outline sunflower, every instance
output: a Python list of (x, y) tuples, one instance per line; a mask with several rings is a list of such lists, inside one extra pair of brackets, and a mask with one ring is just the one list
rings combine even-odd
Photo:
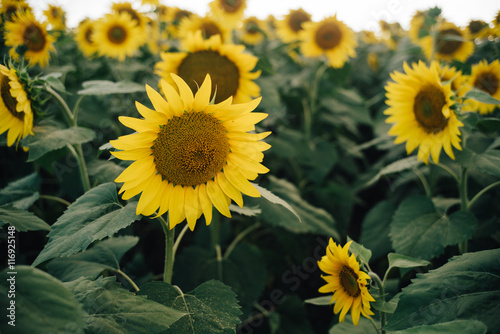
[(64, 10), (59, 6), (52, 5), (48, 5), (48, 7), (43, 13), (54, 30), (64, 30), (66, 27), (66, 14)]
[(2, 0), (1, 3), (1, 7), (2, 19), (6, 21), (10, 21), (19, 13), (27, 12), (28, 11), (32, 12), (32, 9), (29, 4), (28, 5), (25, 1), (13, 0)]
[(256, 45), (262, 43), (266, 38), (268, 34), (268, 30), (267, 26), (265, 22), (260, 20), (254, 16), (244, 18), (242, 27), (239, 30), (239, 37), (244, 44), (251, 45)]
[(113, 3), (112, 7), (111, 7), (115, 14), (120, 14), (125, 13), (129, 15), (134, 23), (135, 23), (138, 29), (136, 31), (136, 38), (141, 40), (141, 45), (145, 43), (148, 39), (147, 30), (147, 17), (138, 11), (134, 9), (130, 2), (121, 2), (117, 3)]
[(386, 96), (388, 100), (386, 102), (389, 107), (383, 113), (390, 116), (385, 121), (393, 124), (388, 134), (396, 136), (395, 144), (406, 142), (406, 148), (408, 155), (418, 147), (418, 160), (422, 160), (428, 165), (429, 154), (437, 164), (442, 147), (450, 158), (454, 159), (452, 146), (461, 151), (460, 140), (460, 128), (464, 125), (457, 118), (451, 107), (453, 103), (451, 98), (453, 94), (450, 82), (442, 83), (439, 74), (439, 65), (435, 60), (429, 67), (420, 60), (418, 64), (413, 64), (413, 69), (405, 62), (403, 66), (405, 73), (395, 72), (390, 74), (393, 81), (388, 83), (385, 88), (387, 92)]
[(302, 26), (300, 49), (303, 55), (307, 57), (317, 57), (322, 55), (326, 56), (330, 65), (335, 68), (342, 67), (349, 57), (355, 57), (356, 53), (355, 49), (357, 44), (354, 32), (350, 29), (341, 21), (337, 20), (336, 16), (326, 18), (319, 22), (304, 22)]
[(350, 241), (342, 247), (330, 239), (329, 243), (326, 250), (326, 254), (318, 263), (319, 268), (326, 274), (321, 276), (327, 283), (318, 290), (322, 293), (334, 293), (330, 303), (335, 302), (334, 313), (337, 314), (340, 312), (339, 322), (343, 322), (347, 313), (350, 308), (353, 322), (357, 327), (361, 313), (366, 319), (375, 314), (370, 310), (370, 302), (375, 300), (370, 294), (367, 287), (367, 280), (371, 278), (368, 274), (361, 270), (358, 262), (353, 254), (349, 256), (348, 251), (352, 241)]
[(260, 95), (260, 87), (253, 80), (260, 76), (260, 71), (250, 72), (256, 66), (258, 58), (246, 52), (243, 45), (223, 44), (219, 35), (212, 36), (209, 40), (204, 40), (199, 30), (187, 38), (182, 45), (186, 52), (169, 52), (160, 54), (162, 60), (156, 64), (155, 72), (172, 85), (174, 83), (169, 73), (174, 73), (180, 76), (191, 88), (195, 92), (207, 73), (211, 76), (213, 84), (213, 91), (216, 92), (215, 102), (222, 102), (232, 95), (235, 103), (247, 102)]
[(491, 30), (492, 34), (498, 36), (496, 37), (500, 37), (500, 10), (499, 10), (496, 15), (492, 22), (493, 26), (493, 27)]
[(410, 39), (413, 43), (418, 45), (422, 36), (425, 32), (423, 31), (424, 29), (425, 18), (426, 16), (425, 12), (421, 11), (417, 11), (412, 17), (410, 21), (410, 27), (408, 31), (408, 35)]
[(120, 191), (124, 200), (130, 199), (142, 192), (135, 213), (147, 216), (154, 214), (160, 215), (169, 212), (170, 229), (186, 219), (190, 229), (194, 229), (197, 220), (203, 212), (207, 226), (212, 221), (212, 205), (223, 215), (230, 217), (229, 205), (232, 199), (240, 206), (244, 205), (241, 193), (257, 198), (261, 195), (248, 180), (253, 180), (260, 174), (267, 173), (268, 169), (261, 164), (263, 157), (263, 151), (271, 147), (260, 140), (268, 136), (270, 132), (256, 134), (248, 132), (255, 130), (255, 124), (268, 116), (264, 113), (252, 113), (262, 98), (256, 99), (244, 104), (232, 104), (232, 97), (218, 104), (211, 104), (211, 80), (208, 74), (194, 97), (191, 88), (178, 76), (172, 73), (172, 80), (177, 84), (177, 90), (165, 81), (161, 84), (166, 101), (157, 91), (146, 85), (148, 96), (155, 110), (150, 109), (136, 102), (137, 110), (145, 118), (120, 117), (120, 122), (138, 132), (111, 141), (112, 146), (122, 151), (112, 152), (118, 159), (135, 161), (121, 173), (114, 182), (123, 183)]
[(84, 19), (86, 20), (81, 21), (78, 26), (76, 30), (74, 38), (79, 48), (86, 57), (90, 57), (94, 55), (98, 50), (98, 46), (93, 40), (93, 36), (95, 29), (94, 27), (96, 22), (89, 19)]
[(359, 40), (360, 41), (365, 44), (375, 44), (379, 43), (379, 39), (377, 37), (374, 32), (367, 30), (363, 30), (357, 33), (357, 37)]
[(472, 39), (476, 39), (477, 38), (482, 39), (487, 38), (490, 34), (490, 29), (488, 23), (485, 22), (481, 20), (470, 20), (466, 28), (469, 35)]
[(32, 133), (33, 123), (33, 114), (31, 106), (31, 101), (28, 97), (26, 92), (16, 73), (15, 69), (0, 65), (0, 75), (1, 79), (0, 86), (0, 135), (7, 131), (7, 145), (11, 147), (14, 143), (18, 144), (21, 139)]
[(464, 76), (461, 71), (455, 68), (448, 65), (442, 64), (439, 69), (439, 73), (440, 79), (442, 83), (450, 82), (452, 91), (453, 91), (457, 99), (457, 101), (461, 101), (467, 90), (465, 83), (468, 77)]
[(438, 60), (448, 61), (457, 60), (464, 63), (470, 55), (474, 52), (474, 44), (471, 40), (466, 30), (460, 28), (449, 22), (445, 22), (440, 24), (433, 38), (433, 34), (426, 36), (421, 39), (420, 44), (426, 57), (430, 59), (434, 57)]
[(382, 32), (382, 36), (381, 41), (385, 43), (388, 47), (394, 50), (398, 47), (399, 41), (403, 38), (406, 33), (398, 22), (393, 23), (389, 23), (380, 19), (379, 23)]
[(299, 35), (303, 28), (303, 23), (311, 21), (311, 15), (305, 11), (301, 8), (294, 10), (290, 10), (288, 14), (281, 20), (276, 21), (276, 32), (278, 36), (284, 43), (288, 43), (295, 42), (299, 40)]
[(214, 0), (209, 3), (209, 5), (212, 14), (220, 19), (225, 22), (232, 27), (237, 26), (241, 21), (244, 15), (247, 4), (247, 0)]
[(98, 52), (100, 55), (118, 59), (123, 62), (127, 56), (132, 56), (143, 43), (139, 29), (131, 18), (129, 14), (125, 13), (120, 14), (107, 14), (95, 23), (95, 29), (92, 36), (93, 42), (98, 45)]
[(168, 31), (172, 36), (173, 37), (178, 37), (179, 29), (180, 22), (185, 18), (189, 17), (196, 14), (189, 11), (181, 9), (177, 7), (170, 7), (166, 13), (164, 17), (165, 23), (169, 24), (168, 25)]
[[(488, 64), (486, 60), (484, 60), (471, 66), (471, 73), (467, 82), (465, 90), (467, 91), (472, 88), (476, 88), (485, 92), (497, 99), (500, 99), (500, 64), (498, 59)], [(468, 99), (463, 108), (464, 111), (479, 111), (480, 114), (487, 114), (493, 112), (496, 107), (500, 105), (488, 104), (473, 100)]]
[(19, 57), (16, 49), (21, 46), (25, 48), (24, 57), (25, 58), (30, 61), (31, 65), (39, 64), (41, 67), (48, 65), (50, 56), (50, 52), (55, 51), (54, 42), (55, 38), (47, 33), (46, 24), (38, 22), (34, 16), (33, 13), (28, 11), (20, 13), (12, 18), (12, 21), (5, 22), (5, 32), (4, 36), (5, 40), (5, 45), (11, 47), (10, 52), (14, 59)]
[(201, 30), (203, 38), (207, 39), (215, 35), (220, 35), (223, 42), (225, 43), (230, 41), (232, 37), (231, 28), (225, 23), (221, 20), (214, 17), (207, 16), (203, 17), (196, 15), (192, 15), (185, 18), (179, 23), (178, 30), (178, 37), (182, 40), (186, 38), (197, 30)]

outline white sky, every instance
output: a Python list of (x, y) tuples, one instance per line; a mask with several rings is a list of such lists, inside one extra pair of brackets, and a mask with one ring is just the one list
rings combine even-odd
[[(324, 0), (247, 0), (247, 8), (244, 16), (255, 16), (263, 20), (271, 13), (279, 20), (291, 10), (301, 8), (311, 14), (313, 20), (318, 21), (325, 17), (337, 14), (337, 18), (356, 31), (363, 30), (370, 30), (375, 31), (379, 29), (378, 21), (382, 19), (388, 22), (399, 22), (406, 30), (413, 14), (418, 10), (423, 10), (436, 6), (442, 8), (444, 17), (457, 25), (464, 26), (472, 19), (480, 19), (490, 23), (500, 9), (500, 2), (493, 0), (476, 0), (470, 1), (456, 0)], [(140, 9), (141, 0), (28, 0), (38, 18), (43, 19), (42, 12), (50, 4), (61, 6), (67, 13), (68, 26), (74, 27), (85, 17), (96, 19), (110, 11), (112, 2), (132, 2), (136, 9)], [(178, 7), (203, 15), (208, 11), (211, 0), (160, 0), (162, 4), (171, 7)]]

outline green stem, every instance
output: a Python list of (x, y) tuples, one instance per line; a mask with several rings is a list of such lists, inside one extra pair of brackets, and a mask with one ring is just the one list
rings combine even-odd
[(238, 234), (227, 248), (224, 254), (223, 259), (227, 259), (238, 243), (247, 235), (251, 232), (261, 226), (259, 222), (248, 227)]
[[(461, 209), (463, 211), (469, 211), (469, 206), (467, 194), (467, 168), (462, 166), (461, 167), (461, 175), (459, 181), (459, 193), (460, 197)], [(468, 242), (469, 241), (465, 240), (458, 245), (460, 254), (464, 254), (464, 253), (468, 252)]]
[(115, 271), (124, 277), (127, 281), (134, 289), (137, 293), (140, 289), (139, 288), (131, 278), (122, 271), (119, 269)]
[(496, 182), (491, 184), (483, 189), (478, 193), (469, 201), (468, 205), (468, 209), (470, 209), (475, 202), (485, 193), (496, 186), (500, 185), (500, 181), (498, 181)]
[(305, 136), (308, 143), (311, 138), (312, 126), (312, 121), (317, 111), (317, 101), (319, 85), (321, 78), (329, 65), (323, 62), (319, 64), (319, 65), (314, 76), (310, 91), (309, 98), (309, 104), (303, 102), (304, 112), (304, 116)]
[(63, 110), (65, 113), (66, 118), (68, 119), (70, 127), (71, 126), (76, 126), (76, 123), (75, 118), (73, 114), (67, 104), (64, 100), (51, 86), (47, 85), (45, 87), (48, 92), (54, 96), (61, 106)]
[(75, 127), (77, 123), (77, 119), (79, 111), (80, 110), (79, 107), (82, 101), (85, 96), (86, 95), (81, 95), (76, 102), (73, 111), (73, 115), (74, 121)]
[(223, 268), (222, 259), (223, 261), (222, 254), (220, 244), (220, 222), (219, 217), (218, 215), (214, 215), (211, 225), (212, 239), (213, 246), (215, 250), (216, 254), (218, 269), (218, 278), (222, 283), (223, 279)]
[(91, 189), (90, 182), (87, 170), (86, 164), (84, 158), (82, 149), (80, 144), (75, 144), (74, 146), (69, 144), (67, 145), (66, 145), (69, 150), (73, 155), (77, 161), (80, 173), (80, 177), (82, 182), (82, 184), (84, 191), (85, 192)]
[(371, 318), (368, 318), (371, 322), (373, 326), (377, 333), (380, 333), (380, 331), (378, 327), (377, 326), (377, 325), (374, 320), (370, 317)]
[[(382, 300), (383, 303), (385, 303), (385, 289), (384, 285), (380, 279), (380, 277), (374, 272), (370, 271), (368, 274), (375, 282), (379, 288), (379, 296)], [(384, 327), (386, 323), (386, 317), (385, 312), (381, 311), (380, 312), (381, 332), (382, 334), (386, 334), (385, 333)]]
[(59, 197), (54, 196), (50, 195), (39, 195), (39, 199), (43, 199), (56, 201), (61, 203), (67, 206), (70, 206), (71, 204), (71, 203)]
[(457, 182), (458, 183), (459, 181), (458, 176), (456, 174), (452, 169), (445, 165), (440, 163), (435, 164), (435, 165), (441, 168), (450, 174)]
[(423, 186), (427, 197), (431, 198), (432, 196), (432, 194), (430, 186), (427, 180), (423, 174), (418, 168), (414, 168), (413, 170), (414, 172), (420, 180)]
[(174, 254), (173, 250), (174, 244), (174, 236), (175, 232), (174, 228), (170, 229), (168, 222), (161, 216), (156, 217), (162, 225), (165, 235), (166, 240), (165, 245), (165, 257), (164, 274), (163, 276), (164, 282), (171, 284), (172, 278), (173, 269), (174, 261)]
[(183, 237), (187, 230), (188, 230), (189, 226), (188, 224), (185, 224), (184, 228), (181, 231), (177, 237), (173, 246), (173, 252), (174, 258), (180, 243)]

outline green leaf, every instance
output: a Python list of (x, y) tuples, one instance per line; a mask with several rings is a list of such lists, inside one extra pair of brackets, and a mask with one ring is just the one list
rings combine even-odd
[(383, 176), (400, 172), (415, 168), (423, 162), (417, 160), (417, 156), (411, 156), (397, 161), (390, 164), (383, 168), (370, 180), (366, 183), (366, 187), (372, 185), (376, 182)]
[(145, 85), (141, 84), (135, 82), (125, 81), (114, 82), (106, 80), (94, 80), (90, 81), (86, 81), (82, 83), (83, 89), (77, 92), (77, 94), (82, 95), (98, 95), (121, 94), (125, 94), (139, 92), (145, 92)]
[(41, 230), (50, 231), (51, 227), (44, 221), (35, 215), (31, 212), (16, 208), (9, 205), (0, 206), (0, 227), (7, 223), (16, 228), (16, 230), (23, 232), (28, 231), (37, 230)]
[(392, 202), (384, 200), (377, 203), (373, 208), (368, 211), (363, 220), (360, 239), (360, 243), (372, 251), (372, 256), (374, 260), (383, 256), (392, 250), (391, 242), (389, 236), (390, 222), (391, 224), (392, 217), (396, 209)]
[(70, 205), (64, 213), (52, 226), (52, 230), (48, 235), (49, 241), (45, 246), (32, 265), (35, 266), (45, 261), (57, 257), (68, 256), (86, 249), (92, 242), (111, 236), (140, 218), (135, 213), (137, 202), (129, 202), (123, 207), (118, 201), (116, 187), (115, 183), (105, 183), (94, 188), (87, 192)]
[(215, 334), (220, 333), (236, 333), (236, 326), (241, 322), (238, 317), (241, 313), (235, 293), (231, 289), (231, 288), (216, 280), (212, 280), (202, 284), (192, 291), (184, 294), (179, 288), (164, 282), (151, 282), (142, 286), (138, 294), (145, 295), (150, 299), (186, 314), (183, 318), (173, 324), (165, 334), (170, 333), (184, 333), (182, 334), (207, 333)]
[(47, 266), (49, 273), (63, 281), (71, 281), (83, 277), (89, 277), (93, 279), (97, 278), (102, 271), (107, 270), (115, 271), (120, 270), (120, 261), (123, 255), (129, 250), (136, 245), (138, 241), (138, 237), (128, 236), (122, 236), (107, 239), (101, 242), (83, 252), (67, 257), (61, 258), (57, 258), (49, 262)]
[(389, 253), (388, 256), (389, 266), (388, 270), (395, 267), (400, 268), (410, 268), (422, 266), (426, 266), (430, 264), (431, 263), (427, 261), (407, 256), (400, 254), (393, 253)]
[(4, 188), (0, 192), (0, 205), (11, 204), (14, 208), (23, 209), (28, 209), (34, 202), (38, 200), (39, 196), (38, 190), (40, 185), (40, 178), (37, 173), (33, 173), (15, 181), (11, 182)]
[(118, 176), (126, 168), (111, 161), (97, 160), (92, 160), (87, 165), (89, 176), (101, 183), (109, 182), (113, 182)]
[(485, 117), (480, 119), (479, 119), (476, 125), (479, 130), (484, 133), (493, 133), (497, 131), (500, 127), (500, 119), (498, 118), (489, 117)]
[(95, 138), (95, 132), (90, 129), (79, 127), (73, 127), (65, 129), (61, 129), (57, 127), (49, 125), (38, 126), (33, 129), (34, 135), (28, 136), (22, 140), (22, 145), (28, 147), (29, 147), (29, 153), (27, 161), (30, 162), (34, 161), (41, 157), (47, 153), (65, 147), (66, 145), (79, 144), (85, 143), (91, 141)]
[(500, 284), (500, 249), (493, 249), (478, 252), (470, 253), (454, 257), (446, 264), (425, 274), (421, 274), (407, 287), (402, 290), (397, 309), (390, 319), (385, 329), (390, 330), (400, 330), (423, 325), (431, 325), (461, 319), (471, 319), (478, 320), (487, 325), (489, 333), (500, 333), (500, 292), (499, 288)]
[(483, 103), (489, 104), (500, 105), (500, 100), (497, 99), (493, 97), (489, 94), (477, 88), (473, 88), (467, 92), (464, 96), (465, 99), (470, 99)]
[(500, 178), (500, 151), (496, 150), (488, 150), (480, 154), (474, 154), (472, 159), (473, 163), (473, 168), (478, 171), (484, 173)]
[(44, 79), (51, 87), (60, 92), (67, 94), (69, 93), (66, 89), (62, 81), (58, 78), (62, 76), (62, 73), (54, 72), (56, 73), (50, 73), (40, 78)]
[(282, 199), (277, 196), (270, 191), (262, 187), (257, 184), (252, 184), (259, 192), (263, 198), (264, 198), (274, 204), (280, 205), (288, 210), (295, 215), (298, 220), (301, 221), (300, 217), (289, 203)]
[(363, 263), (368, 264), (372, 255), (372, 254), (371, 250), (366, 248), (362, 245), (358, 243), (353, 240), (348, 236), (346, 241), (352, 241), (351, 246), (350, 244), (349, 250), (359, 261)]
[(390, 334), (447, 334), (451, 333), (470, 334), (486, 334), (487, 328), (485, 324), (479, 321), (475, 320), (453, 320), (453, 321), (442, 323), (430, 325), (426, 325), (410, 328), (405, 330), (390, 332)]
[(353, 325), (351, 314), (347, 314), (343, 323), (338, 323), (331, 327), (328, 333), (331, 334), (377, 334), (377, 332), (373, 326), (370, 320), (361, 316), (357, 326)]
[(322, 306), (325, 305), (329, 305), (331, 304), (331, 300), (333, 295), (326, 295), (328, 296), (324, 296), (313, 298), (307, 299), (303, 302), (310, 304)]
[(100, 333), (114, 334), (157, 333), (163, 333), (177, 321), (183, 317), (185, 313), (160, 304), (143, 296), (138, 296), (120, 287), (120, 285), (114, 282), (114, 277), (103, 278), (101, 277), (94, 281), (83, 278), (70, 282), (64, 284), (73, 292), (76, 299), (81, 303), (88, 314), (85, 318), (87, 326), (85, 333), (89, 334)]
[(241, 209), (240, 207), (230, 203), (229, 210), (235, 212), (241, 215), (248, 216), (256, 216), (260, 214), (261, 214), (261, 209), (258, 207), (257, 206), (253, 207), (243, 206)]
[[(81, 306), (71, 293), (60, 281), (39, 269), (21, 265), (16, 265), (14, 273), (6, 269), (0, 273), (0, 306), (3, 312), (3, 318), (0, 324), (0, 331), (4, 333), (65, 333), (69, 331), (73, 333), (84, 333), (85, 324), (84, 319), (85, 313)], [(10, 311), (4, 312), (14, 303), (14, 318), (9, 317)], [(7, 323), (15, 319), (15, 328)]]
[(469, 239), (474, 235), (477, 225), (477, 221), (474, 215), (470, 212), (458, 211), (448, 216), (437, 212), (431, 200), (425, 196), (414, 196), (404, 200), (399, 206), (395, 213), (391, 224), (390, 237), (396, 252), (405, 255), (428, 260), (441, 254), (446, 246), (458, 244)]
[(390, 300), (386, 302), (380, 297), (374, 297), (377, 299), (370, 305), (376, 310), (390, 314), (394, 313), (397, 307), (399, 299), (399, 294), (395, 296)]

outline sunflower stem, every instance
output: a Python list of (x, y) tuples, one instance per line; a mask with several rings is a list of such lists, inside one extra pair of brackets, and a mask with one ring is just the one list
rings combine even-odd
[(187, 225), (186, 223), (184, 227), (181, 231), (175, 240), (175, 242), (173, 246), (173, 254), (174, 258), (180, 243), (184, 235), (189, 227), (188, 223)]
[(497, 181), (484, 188), (479, 192), (469, 201), (467, 210), (468, 209), (469, 210), (476, 201), (485, 193), (489, 190), (496, 186), (500, 185), (500, 181)]
[(165, 235), (166, 240), (165, 245), (165, 258), (164, 273), (163, 278), (164, 282), (171, 284), (172, 278), (173, 269), (174, 261), (174, 253), (173, 249), (174, 245), (174, 237), (175, 231), (173, 227), (170, 230), (168, 222), (161, 216), (158, 216), (157, 220), (158, 219), (162, 225)]
[(368, 318), (371, 322), (373, 326), (377, 333), (380, 333), (380, 330), (374, 320), (370, 317), (371, 318)]
[(115, 271), (117, 273), (124, 277), (124, 278), (134, 289), (137, 293), (140, 289), (139, 288), (131, 278), (122, 271), (119, 269)]
[(420, 180), (424, 188), (426, 196), (430, 198), (432, 197), (432, 192), (429, 184), (424, 174), (418, 168), (414, 168), (413, 171)]
[(211, 225), (212, 239), (213, 244), (216, 254), (218, 270), (218, 278), (222, 283), (223, 281), (223, 262), (222, 264), (223, 259), (221, 250), (220, 241), (220, 222), (219, 217), (218, 215), (214, 215)]
[[(460, 197), (461, 209), (463, 211), (469, 211), (469, 205), (467, 193), (467, 168), (463, 166), (461, 166), (461, 170), (459, 182), (459, 193)], [(464, 254), (464, 253), (468, 252), (468, 242), (469, 241), (465, 240), (458, 245), (460, 254)]]
[(66, 206), (70, 206), (71, 204), (71, 203), (59, 197), (50, 195), (45, 195), (41, 194), (40, 196), (39, 194), (39, 199), (43, 199), (56, 201), (61, 203), (65, 205)]
[(305, 133), (306, 141), (309, 142), (311, 138), (312, 128), (312, 123), (314, 116), (316, 113), (319, 83), (324, 73), (328, 67), (328, 64), (321, 62), (318, 67), (315, 73), (311, 87), (309, 97), (309, 104), (303, 102), (304, 112), (304, 121)]
[(224, 254), (223, 259), (227, 259), (238, 243), (247, 235), (251, 232), (261, 226), (259, 222), (248, 227), (238, 234), (227, 248)]
[(82, 148), (80, 144), (77, 144), (73, 145), (67, 144), (66, 146), (75, 158), (77, 161), (80, 173), (80, 176), (84, 192), (86, 192), (91, 189), (90, 182), (88, 174), (86, 165), (83, 154)]
[(76, 122), (73, 114), (65, 101), (53, 88), (48, 85), (45, 85), (45, 89), (58, 101), (62, 108), (64, 112), (64, 114), (70, 126), (76, 126)]
[[(368, 274), (377, 285), (379, 288), (379, 298), (381, 298), (383, 303), (385, 303), (385, 289), (384, 284), (376, 273), (372, 271), (371, 270)], [(380, 312), (381, 332), (383, 334), (385, 334), (385, 330), (383, 329), (386, 323), (386, 317), (385, 312), (381, 311)]]

